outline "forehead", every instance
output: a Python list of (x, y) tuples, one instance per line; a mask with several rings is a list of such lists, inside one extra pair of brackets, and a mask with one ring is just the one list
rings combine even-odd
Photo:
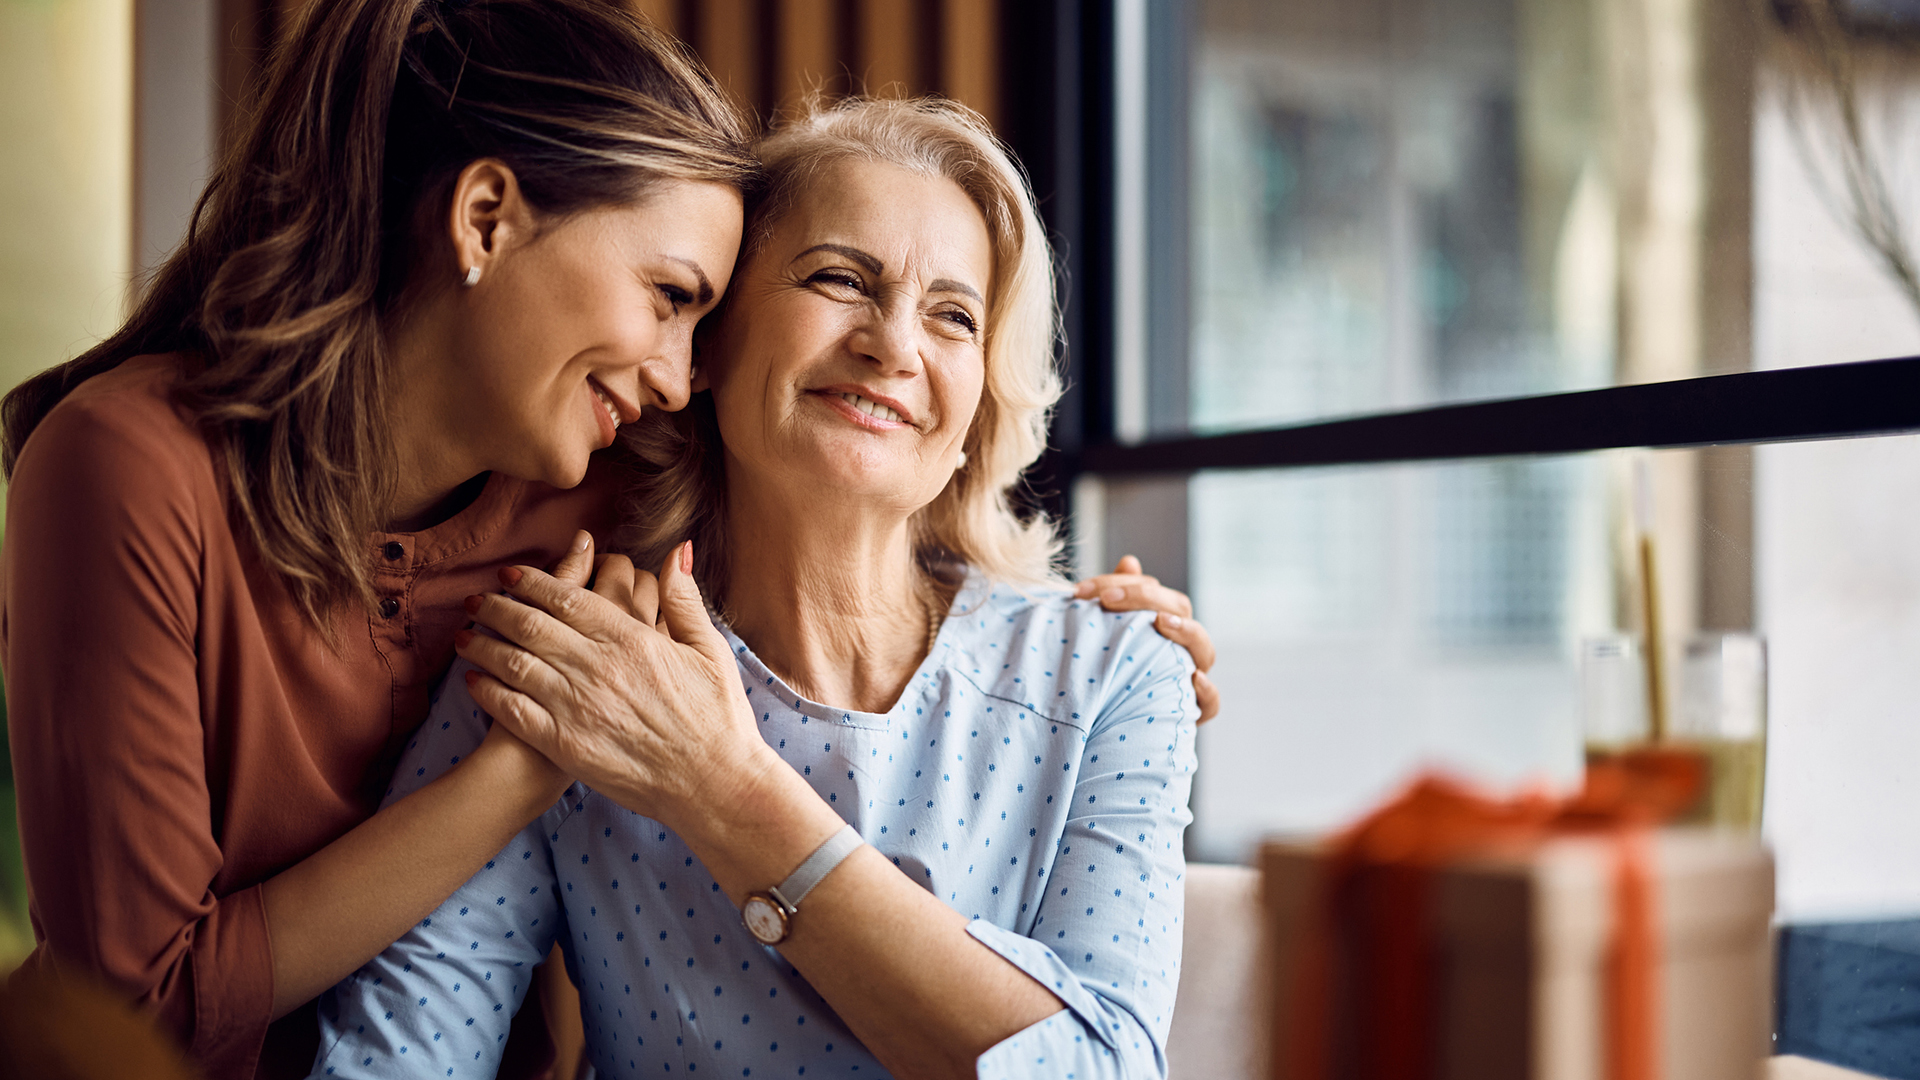
[(843, 243), (861, 247), (882, 259), (890, 273), (905, 269), (937, 269), (944, 274), (967, 269), (982, 286), (991, 266), (991, 247), (985, 219), (966, 192), (950, 178), (916, 172), (888, 162), (841, 160), (816, 171), (798, 194), (790, 211), (773, 227), (770, 248), (780, 251), (782, 260), (817, 243)]
[(633, 201), (601, 208), (601, 213), (631, 234), (665, 246), (697, 248), (709, 254), (724, 250), (730, 242), (737, 248), (743, 205), (739, 191), (728, 185), (702, 181), (670, 180), (660, 183)]

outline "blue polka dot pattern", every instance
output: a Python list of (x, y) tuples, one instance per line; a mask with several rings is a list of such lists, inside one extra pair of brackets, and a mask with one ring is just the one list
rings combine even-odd
[[(995, 588), (975, 574), (962, 589), (933, 649), (891, 712), (865, 714), (801, 699), (728, 632), (763, 738), (900, 871), (970, 919), (971, 935), (1054, 992), (1067, 1008), (992, 1047), (977, 1063), (980, 1078), (1165, 1076), (1164, 1044), (1178, 978), (1183, 890), (1182, 840), (1194, 762), (1191, 658), (1154, 632), (1150, 614), (1111, 614), (1055, 591)], [(322, 1043), (313, 1076), (492, 1078), (530, 972), (558, 939), (581, 995), (588, 1053), (600, 1079), (695, 1074), (873, 1078), (888, 1075), (795, 970), (741, 929), (737, 911), (676, 835), (577, 784), (438, 910), (321, 1001)], [(463, 661), (450, 672), (432, 714), (399, 766), (390, 802), (422, 786), (480, 743), (489, 721), (466, 692)]]

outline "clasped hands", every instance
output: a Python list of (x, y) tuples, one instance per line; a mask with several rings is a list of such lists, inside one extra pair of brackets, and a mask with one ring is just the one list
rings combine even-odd
[[(691, 540), (672, 550), (657, 574), (639, 570), (623, 555), (594, 556), (591, 537), (583, 531), (551, 574), (524, 565), (502, 569), (499, 578), (508, 595), (471, 596), (466, 604), (475, 621), (506, 640), (466, 630), (455, 636), (456, 652), (479, 668), (466, 676), (475, 701), (509, 732), (545, 756), (558, 768), (629, 809), (673, 827), (676, 817), (714, 807), (716, 798), (739, 797), (783, 763), (758, 736), (728, 643), (713, 626), (693, 577)], [(1219, 694), (1206, 674), (1216, 657), (1208, 632), (1192, 618), (1189, 598), (1142, 573), (1139, 562), (1128, 555), (1113, 572), (1078, 583), (1076, 597), (1098, 598), (1110, 610), (1157, 610), (1156, 629), (1191, 652), (1199, 672), (1193, 680), (1203, 723), (1218, 712)]]
[(712, 624), (691, 574), (692, 542), (675, 547), (656, 574), (639, 571), (623, 555), (599, 558), (590, 589), (582, 587), (594, 563), (590, 539), (583, 533), (552, 575), (530, 567), (507, 567), (499, 575), (508, 595), (471, 596), (466, 604), (475, 621), (506, 640), (463, 630), (455, 639), (456, 651), (480, 668), (466, 677), (475, 701), (511, 733), (546, 756), (560, 769), (629, 809), (672, 826), (677, 816), (707, 805), (716, 793), (736, 794), (757, 775), (783, 764), (757, 735), (729, 646)]

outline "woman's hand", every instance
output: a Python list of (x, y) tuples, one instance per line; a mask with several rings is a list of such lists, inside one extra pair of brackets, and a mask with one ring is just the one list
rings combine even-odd
[(1077, 599), (1098, 598), (1107, 611), (1153, 610), (1159, 613), (1154, 625), (1162, 635), (1187, 649), (1197, 666), (1193, 683), (1200, 710), (1199, 723), (1204, 723), (1216, 716), (1220, 706), (1220, 693), (1208, 674), (1216, 659), (1216, 651), (1204, 626), (1192, 618), (1192, 603), (1187, 594), (1164, 586), (1154, 577), (1144, 574), (1140, 561), (1130, 554), (1120, 559), (1113, 573), (1093, 577), (1077, 583), (1074, 594)]
[(691, 545), (685, 543), (669, 555), (657, 580), (618, 555), (599, 560), (593, 593), (530, 567), (508, 567), (499, 576), (513, 599), (494, 595), (469, 598), (468, 607), (478, 623), (500, 633), (505, 642), (467, 631), (456, 637), (456, 650), (486, 672), (468, 675), (475, 701), (496, 720), (569, 773), (628, 808), (669, 825), (689, 810), (753, 789), (772, 766), (784, 767), (757, 735), (728, 645), (712, 626), (691, 575)]
[[(553, 577), (563, 583), (601, 591), (596, 584), (596, 569), (612, 558), (618, 558), (627, 568), (624, 577), (617, 572), (606, 575), (607, 585), (603, 595), (638, 617), (640, 608), (630, 563), (623, 557), (600, 556), (596, 561), (591, 533), (580, 529), (566, 554), (550, 570)], [(525, 777), (528, 784), (551, 793), (544, 803), (557, 801), (573, 780), (546, 756), (526, 743), (506, 725), (496, 724), (489, 728), (482, 744), (486, 752), (494, 753), (515, 776)], [(650, 603), (644, 621), (651, 625), (656, 621), (657, 593), (649, 589)], [(648, 583), (652, 583), (653, 575), (647, 574)]]

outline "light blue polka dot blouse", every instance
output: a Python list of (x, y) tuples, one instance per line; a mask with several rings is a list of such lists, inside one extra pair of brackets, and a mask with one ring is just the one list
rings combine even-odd
[[(904, 874), (971, 919), (971, 935), (1052, 990), (1067, 1008), (995, 1045), (977, 1060), (979, 1077), (1162, 1077), (1182, 942), (1183, 858), (1197, 714), (1190, 656), (1157, 633), (1147, 613), (1112, 614), (1058, 592), (995, 588), (974, 574), (964, 585), (934, 647), (892, 712), (871, 715), (801, 699), (729, 633), (763, 738)], [(884, 1070), (779, 954), (748, 935), (733, 905), (675, 833), (577, 784), (440, 908), (321, 1000), (322, 1040), (313, 1076), (492, 1078), (531, 971), (558, 939), (581, 995), (588, 1054), (599, 1079), (694, 1074), (719, 1077), (886, 1077)], [(402, 762), (389, 802), (444, 772), (479, 743), (489, 721), (467, 694), (460, 662)]]

